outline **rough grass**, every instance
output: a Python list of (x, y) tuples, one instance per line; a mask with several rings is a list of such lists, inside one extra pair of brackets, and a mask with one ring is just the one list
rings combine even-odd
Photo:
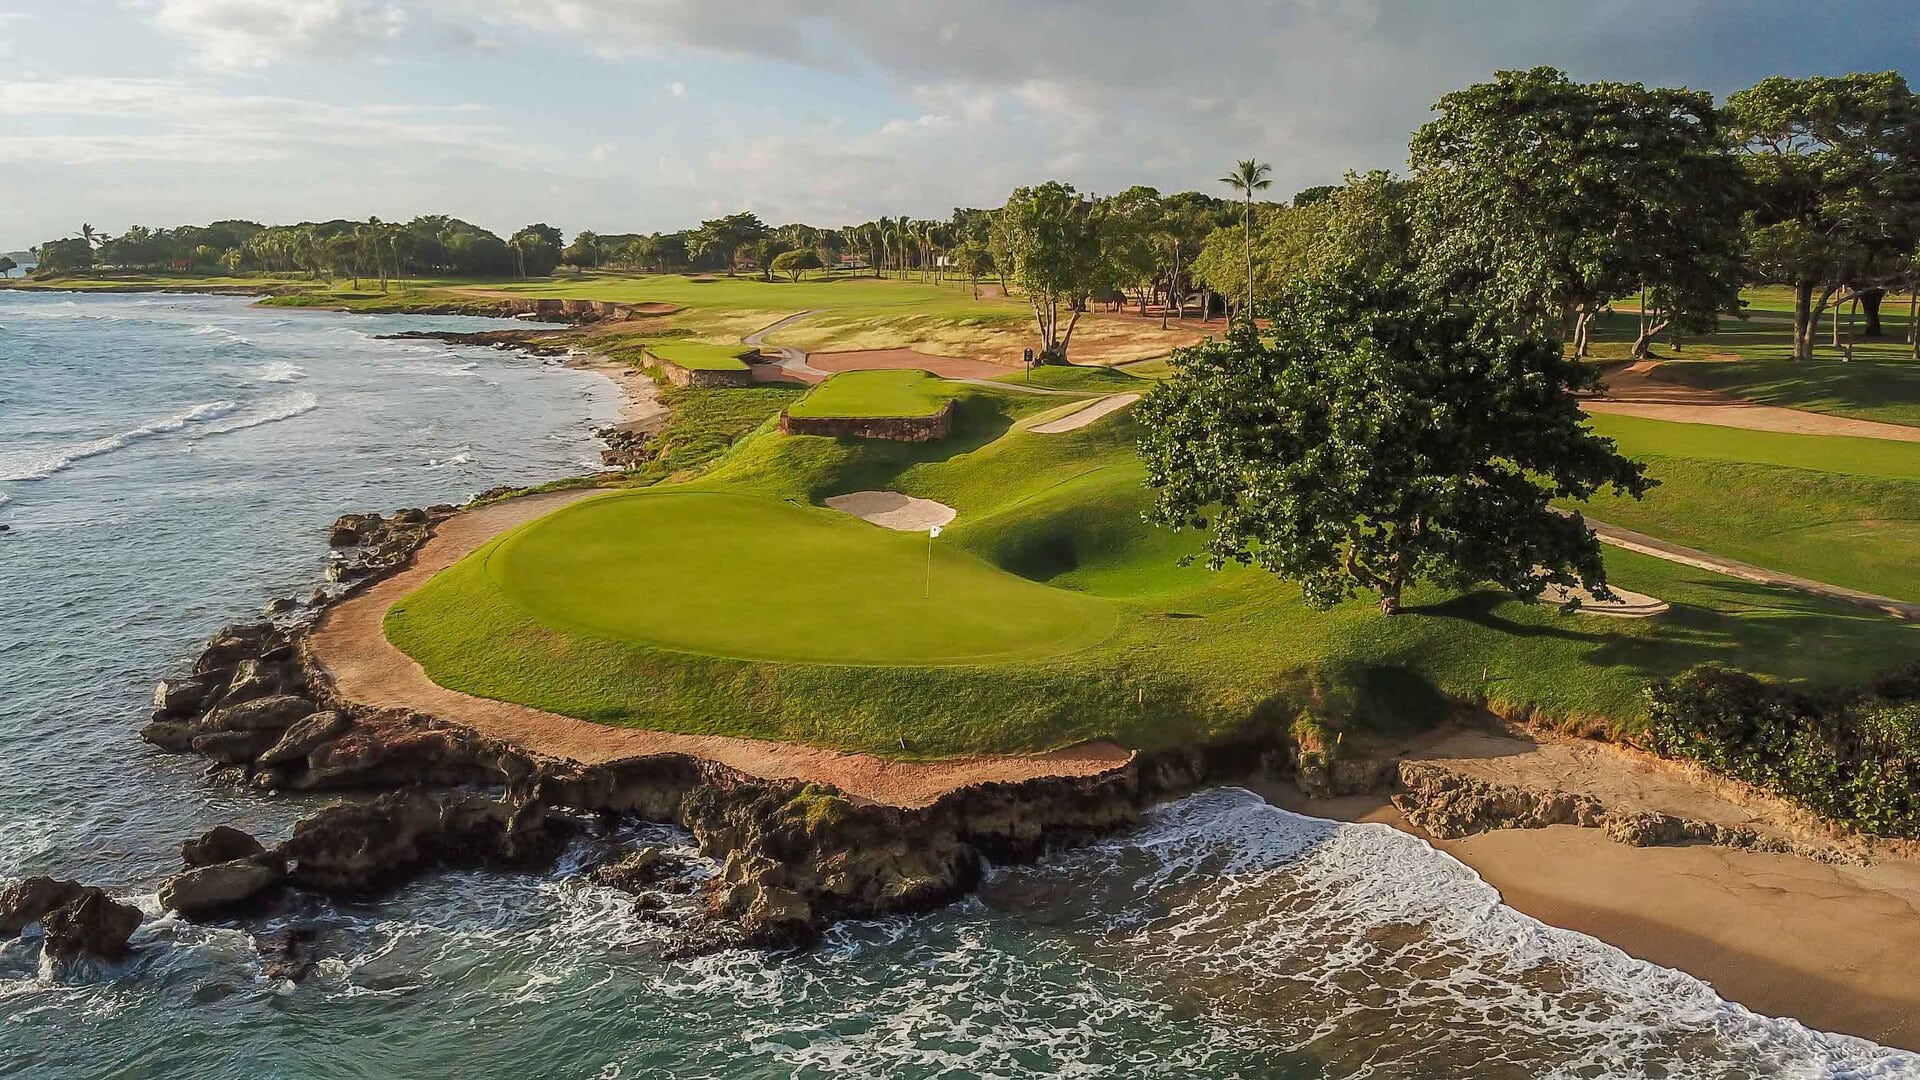
[[(610, 723), (788, 739), (892, 755), (925, 756), (1038, 749), (1105, 735), (1137, 747), (1163, 746), (1231, 729), (1258, 715), (1284, 719), (1309, 700), (1347, 731), (1393, 733), (1431, 722), (1462, 698), (1630, 731), (1643, 722), (1648, 681), (1710, 659), (1787, 679), (1835, 686), (1890, 671), (1910, 656), (1920, 630), (1877, 614), (1621, 552), (1608, 552), (1614, 583), (1668, 600), (1674, 610), (1656, 620), (1628, 621), (1564, 614), (1487, 591), (1415, 590), (1406, 615), (1385, 619), (1364, 599), (1321, 613), (1305, 608), (1295, 587), (1254, 569), (1179, 565), (1196, 538), (1148, 526), (1131, 421), (1123, 415), (1064, 436), (1025, 435), (1012, 422), (1049, 402), (970, 386), (955, 437), (940, 445), (876, 444), (762, 433), (742, 442), (692, 489), (791, 501), (797, 514), (842, 491), (888, 489), (946, 502), (960, 514), (938, 543), (1034, 584), (1101, 601), (1116, 614), (1112, 634), (1066, 652), (1035, 649), (994, 663), (855, 665), (752, 661), (667, 649), (542, 619), (467, 560), (408, 599), (389, 621), (389, 634), (445, 685)], [(641, 587), (678, 573), (646, 533), (611, 548)], [(778, 569), (799, 577), (813, 570), (796, 558)]]
[(832, 376), (787, 410), (791, 416), (810, 418), (913, 418), (933, 416), (952, 398), (948, 383), (926, 372), (912, 369), (845, 372)]

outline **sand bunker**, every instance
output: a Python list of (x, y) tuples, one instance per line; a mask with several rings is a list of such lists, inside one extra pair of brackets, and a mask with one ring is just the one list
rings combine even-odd
[(1571, 588), (1549, 584), (1540, 596), (1543, 601), (1561, 606), (1576, 598), (1580, 604), (1576, 614), (1617, 618), (1647, 618), (1669, 611), (1669, 604), (1647, 595), (1616, 588), (1610, 589), (1616, 599), (1600, 600), (1585, 588)]
[(935, 501), (911, 497), (896, 492), (874, 491), (861, 491), (826, 498), (825, 504), (829, 507), (860, 518), (873, 524), (898, 531), (911, 532), (925, 531), (935, 526), (944, 526), (957, 516), (954, 508)]

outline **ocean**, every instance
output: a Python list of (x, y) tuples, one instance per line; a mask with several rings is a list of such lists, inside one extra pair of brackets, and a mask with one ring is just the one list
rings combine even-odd
[[(0, 1075), (63, 1077), (1187, 1077), (1920, 1077), (1920, 1058), (1728, 1004), (1702, 982), (1516, 913), (1467, 867), (1404, 833), (1289, 814), (1238, 788), (1204, 792), (1155, 810), (1141, 829), (1028, 866), (994, 869), (979, 896), (925, 917), (838, 926), (820, 949), (787, 958), (735, 952), (671, 963), (656, 955), (692, 902), (672, 895), (660, 914), (575, 876), (594, 850), (584, 841), (552, 875), (435, 873), (374, 904), (297, 901), (257, 919), (202, 926), (159, 916), (153, 893), (178, 863), (178, 842), (224, 821), (275, 839), (322, 800), (238, 792), (203, 780), (200, 760), (162, 755), (136, 739), (153, 680), (182, 665), (213, 630), (317, 584), (327, 559), (323, 528), (339, 513), (461, 500), (493, 485), (564, 477), (597, 460), (591, 429), (616, 417), (615, 391), (602, 377), (511, 353), (377, 337), (404, 329), (487, 329), (495, 320), (339, 314), (255, 307), (236, 297), (0, 293), (0, 524), (0, 735), (0, 879), (43, 872), (111, 886), (149, 912), (126, 960), (53, 968), (33, 938), (0, 946)], [(296, 929), (310, 936), (319, 963), (299, 984), (269, 976), (254, 941)], [(665, 826), (631, 825), (623, 838), (675, 849), (698, 866), (685, 835)]]

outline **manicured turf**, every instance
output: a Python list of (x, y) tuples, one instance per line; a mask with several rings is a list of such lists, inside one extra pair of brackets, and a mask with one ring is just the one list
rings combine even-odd
[(1920, 443), (1861, 438), (1754, 431), (1706, 424), (1676, 423), (1618, 415), (1598, 414), (1589, 418), (1591, 428), (1616, 440), (1629, 457), (1652, 454), (1706, 460), (1753, 463), (1852, 475), (1920, 481)]
[[(1792, 291), (1778, 286), (1744, 290), (1742, 296), (1748, 305), (1741, 318), (1723, 318), (1717, 331), (1707, 335), (1682, 335), (1680, 349), (1674, 350), (1670, 336), (1657, 339), (1654, 354), (1657, 358), (1694, 361), (1792, 361)], [(1908, 324), (1906, 297), (1889, 297), (1882, 307), (1884, 337), (1873, 339), (1858, 337), (1853, 348), (1854, 362), (1911, 362), (1912, 346), (1904, 340)], [(1592, 355), (1599, 359), (1625, 359), (1638, 331), (1637, 297), (1621, 300), (1615, 312), (1595, 322)], [(1817, 359), (1838, 359), (1843, 353), (1832, 344), (1832, 311), (1822, 316), (1815, 342)], [(1842, 337), (1849, 336), (1847, 315), (1841, 314)], [(1864, 319), (1853, 325), (1856, 331), (1864, 329)]]
[[(1907, 662), (1920, 642), (1920, 629), (1869, 612), (1612, 550), (1607, 557), (1615, 584), (1669, 600), (1674, 610), (1655, 620), (1629, 621), (1565, 615), (1485, 590), (1418, 589), (1405, 616), (1385, 619), (1364, 599), (1322, 614), (1305, 608), (1296, 588), (1256, 569), (1178, 565), (1196, 539), (1146, 525), (1135, 429), (1126, 414), (1067, 435), (1026, 435), (1012, 421), (1054, 405), (1049, 399), (966, 386), (955, 437), (940, 445), (875, 444), (762, 432), (744, 441), (691, 489), (754, 496), (810, 525), (820, 499), (849, 490), (889, 489), (946, 502), (961, 514), (937, 543), (947, 550), (1114, 613), (1111, 633), (1068, 650), (1023, 648), (992, 662), (852, 665), (753, 661), (668, 649), (542, 617), (469, 558), (409, 597), (389, 616), (388, 633), (444, 685), (615, 724), (790, 739), (893, 755), (924, 756), (1034, 749), (1105, 735), (1137, 747), (1158, 747), (1236, 728), (1255, 715), (1285, 719), (1308, 702), (1358, 737), (1411, 729), (1446, 715), (1450, 696), (1630, 729), (1643, 720), (1646, 681), (1709, 660), (1827, 686), (1858, 682)], [(650, 595), (682, 570), (644, 530), (624, 533), (598, 558), (633, 581), (625, 612), (595, 618), (646, 619)], [(815, 619), (796, 631), (785, 612), (765, 612), (788, 629), (773, 635), (784, 650), (799, 635), (845, 632)], [(1006, 632), (1023, 638), (1024, 610), (981, 615), (1010, 620)], [(791, 558), (777, 572), (800, 577), (817, 569)], [(812, 585), (759, 582), (775, 596)], [(724, 615), (724, 633), (742, 633), (739, 614)], [(907, 536), (907, 560), (924, 538)]]
[(755, 350), (742, 346), (731, 346), (682, 341), (648, 343), (646, 351), (659, 360), (690, 370), (735, 371), (748, 370), (749, 364), (742, 358)]
[(791, 416), (817, 419), (844, 418), (926, 417), (934, 415), (952, 398), (949, 383), (924, 371), (904, 369), (844, 372), (833, 376), (810, 392), (803, 400), (787, 409)]
[(1920, 426), (1920, 363), (1819, 360), (1801, 362), (1781, 361), (1702, 361), (1666, 363), (1655, 371), (1657, 378), (1723, 391), (1751, 401), (1881, 422)]
[[(487, 572), (505, 593), (547, 623), (613, 639), (734, 657), (830, 663), (945, 663), (1017, 656), (1037, 657), (1088, 647), (1113, 631), (1116, 611), (1106, 602), (1034, 584), (921, 534), (893, 532), (835, 511), (740, 495), (703, 492), (641, 492), (598, 498), (565, 509), (504, 538), (484, 560)], [(636, 565), (636, 546), (647, 554)]]

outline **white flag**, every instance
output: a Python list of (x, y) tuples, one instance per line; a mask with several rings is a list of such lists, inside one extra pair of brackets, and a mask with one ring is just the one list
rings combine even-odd
[(930, 538), (936, 538), (941, 535), (942, 527), (939, 525), (934, 525), (930, 527), (929, 532)]

